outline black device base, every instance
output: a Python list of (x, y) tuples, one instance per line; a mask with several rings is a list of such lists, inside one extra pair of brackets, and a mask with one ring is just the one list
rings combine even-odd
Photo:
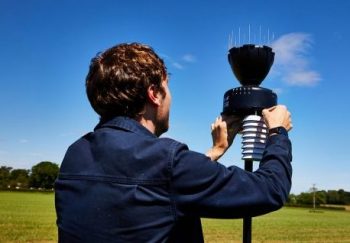
[(272, 90), (256, 86), (241, 86), (227, 91), (224, 96), (223, 112), (222, 113), (226, 115), (231, 115), (233, 114), (243, 116), (254, 114), (261, 115), (262, 109), (268, 108), (277, 105), (277, 96)]

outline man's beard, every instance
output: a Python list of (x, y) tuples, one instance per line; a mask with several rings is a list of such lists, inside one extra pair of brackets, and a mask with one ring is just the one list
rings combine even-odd
[(155, 134), (157, 137), (161, 136), (162, 134), (168, 131), (169, 127), (169, 114), (166, 118), (161, 120), (157, 121), (156, 125)]

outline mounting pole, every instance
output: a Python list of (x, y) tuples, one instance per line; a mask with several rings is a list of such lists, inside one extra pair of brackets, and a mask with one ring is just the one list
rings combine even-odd
[[(243, 220), (243, 243), (251, 243), (252, 227), (252, 218), (250, 217), (244, 217)], [(253, 170), (253, 161), (251, 160), (245, 160), (245, 165), (244, 167), (246, 171), (252, 172)]]

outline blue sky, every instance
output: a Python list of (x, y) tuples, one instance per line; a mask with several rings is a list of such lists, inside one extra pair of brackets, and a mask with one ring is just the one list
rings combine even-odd
[[(204, 152), (211, 146), (210, 124), (221, 111), (223, 96), (226, 91), (239, 85), (231, 71), (227, 59), (229, 39), (239, 45), (249, 42), (249, 25), (251, 35), (250, 42), (257, 44), (270, 44), (276, 53), (275, 62), (262, 86), (277, 91), (279, 103), (287, 105), (292, 113), (294, 129), (289, 133), (293, 143), (294, 169), (292, 192), (297, 193), (308, 190), (315, 183), (318, 189), (344, 189), (350, 191), (349, 127), (349, 77), (350, 34), (348, 30), (350, 1), (301, 1), (221, 1), (106, 1), (0, 0), (0, 69), (1, 73), (0, 108), (0, 164), (20, 168), (30, 168), (35, 164), (44, 160), (60, 163), (68, 146), (82, 135), (92, 130), (99, 118), (91, 109), (85, 94), (84, 82), (90, 60), (96, 53), (121, 42), (141, 42), (151, 45), (164, 59), (171, 75), (170, 86), (172, 93), (171, 128), (165, 135), (187, 143), (192, 150)], [(240, 151), (240, 137), (220, 161), (226, 165), (235, 165), (243, 167)]]

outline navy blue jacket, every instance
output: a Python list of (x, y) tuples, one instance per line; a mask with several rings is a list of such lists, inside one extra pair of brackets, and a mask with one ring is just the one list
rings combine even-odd
[(219, 218), (237, 218), (260, 215), (279, 209), (287, 199), (291, 184), (291, 142), (283, 135), (277, 135), (269, 138), (259, 169), (253, 173), (245, 171), (236, 166), (226, 167), (219, 163), (211, 161), (207, 156), (189, 150), (187, 146), (174, 140), (166, 138), (158, 138), (137, 122), (125, 117), (117, 117), (107, 122), (100, 123), (93, 132), (86, 135), (70, 146), (61, 165), (60, 172), (55, 185), (55, 197), (59, 242), (203, 242), (203, 238), (200, 217)]

